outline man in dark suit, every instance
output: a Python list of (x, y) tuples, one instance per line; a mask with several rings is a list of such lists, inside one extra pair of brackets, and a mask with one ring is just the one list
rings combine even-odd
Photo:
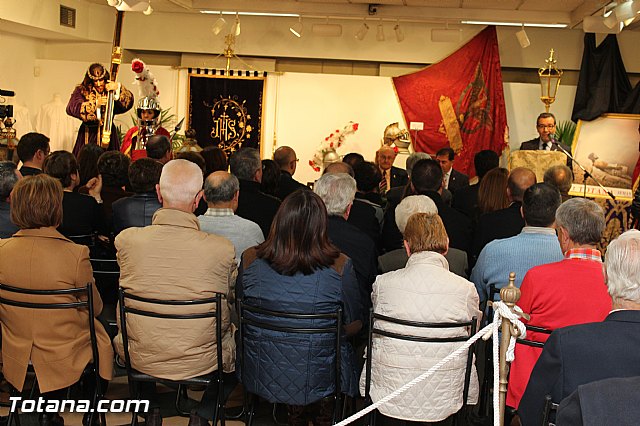
[(284, 200), (284, 198), (293, 192), (299, 189), (308, 189), (307, 187), (293, 178), (296, 170), (298, 161), (297, 156), (294, 150), (287, 146), (282, 146), (275, 150), (273, 157), (274, 162), (279, 166), (281, 172), (279, 183), (277, 188), (276, 195), (280, 200)]
[(520, 167), (512, 170), (509, 175), (507, 187), (507, 196), (512, 203), (506, 208), (485, 214), (479, 218), (474, 237), (472, 256), (476, 259), (484, 247), (493, 240), (511, 237), (520, 233), (525, 225), (524, 219), (521, 212), (522, 201), (524, 193), (528, 188), (536, 183), (536, 174), (528, 168)]
[(543, 351), (533, 370), (518, 409), (523, 426), (540, 424), (541, 420), (545, 396), (549, 394), (554, 402), (559, 402), (576, 390), (580, 385), (609, 378), (640, 376), (640, 292), (638, 288), (638, 270), (640, 270), (640, 231), (631, 229), (609, 244), (605, 257), (607, 287), (612, 300), (612, 310), (603, 322), (585, 324), (562, 328), (553, 332), (545, 344)]
[(459, 189), (469, 186), (469, 180), (468, 176), (452, 168), (455, 154), (453, 149), (448, 146), (437, 151), (436, 156), (436, 160), (440, 163), (443, 173), (444, 188), (449, 190), (453, 195)]
[(26, 134), (21, 137), (16, 149), (18, 157), (22, 163), (22, 167), (19, 170), (23, 177), (34, 175), (42, 173), (42, 166), (45, 158), (50, 152), (50, 139), (46, 136), (39, 133), (32, 132)]
[(273, 219), (280, 205), (280, 200), (264, 193), (260, 191), (260, 183), (262, 179), (262, 165), (259, 153), (255, 148), (242, 148), (234, 153), (231, 157), (230, 162), (230, 172), (239, 179), (240, 187), (240, 192), (236, 214), (239, 216), (254, 222), (259, 225), (265, 237), (268, 236)]
[(453, 200), (452, 206), (465, 214), (469, 217), (473, 219), (477, 218), (478, 212), (478, 190), (483, 177), (491, 170), (499, 166), (499, 156), (495, 151), (489, 150), (482, 150), (475, 154), (474, 161), (475, 172), (478, 177), (478, 183), (458, 189)]
[(408, 181), (408, 176), (406, 171), (402, 169), (393, 166), (393, 164), (397, 155), (393, 148), (387, 145), (383, 145), (376, 153), (376, 163), (380, 170), (382, 177), (379, 185), (380, 193), (383, 197), (388, 189), (406, 185)]
[[(539, 115), (536, 122), (536, 129), (540, 137), (521, 143), (520, 150), (535, 150), (558, 151), (563, 151), (557, 146), (559, 145), (567, 152), (571, 153), (571, 148), (568, 146), (555, 140), (556, 126), (555, 116), (550, 113), (546, 112)], [(567, 157), (567, 166), (571, 169), (571, 160)]]

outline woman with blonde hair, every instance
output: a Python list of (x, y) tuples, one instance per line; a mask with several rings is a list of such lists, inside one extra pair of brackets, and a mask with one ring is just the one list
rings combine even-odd
[[(85, 287), (89, 283), (94, 283), (88, 248), (71, 242), (55, 229), (62, 223), (63, 188), (58, 180), (45, 174), (23, 178), (15, 186), (11, 195), (11, 219), (20, 229), (12, 238), (0, 240), (0, 283), (8, 286), (32, 290), (55, 290)], [(64, 399), (67, 388), (80, 380), (87, 365), (93, 361), (89, 324), (88, 312), (82, 310), (60, 309), (55, 310), (22, 308), (1, 304), (0, 309), (3, 335), (2, 339), (3, 373), (8, 382), (19, 391), (23, 390), (28, 364), (32, 365), (37, 377), (39, 388), (45, 399)], [(110, 339), (101, 324), (94, 318), (99, 354), (99, 374), (105, 380), (110, 380), (112, 376), (113, 353)], [(62, 417), (56, 413), (45, 413), (40, 415), (40, 424), (64, 425)], [(92, 289), (95, 316), (101, 313), (102, 307), (101, 297), (94, 285)], [(75, 296), (55, 295), (57, 303), (76, 302)], [(49, 296), (31, 296), (31, 301), (46, 303)], [(11, 297), (3, 292), (3, 297)]]
[[(478, 309), (479, 299), (474, 284), (450, 272), (445, 255), (448, 250), (449, 240), (441, 219), (437, 214), (417, 213), (409, 217), (404, 233), (404, 246), (409, 257), (405, 268), (378, 276), (373, 286), (372, 299), (374, 312), (392, 318), (427, 323), (466, 322), (481, 315)], [(372, 346), (372, 359), (370, 397), (376, 402), (415, 378), (417, 372), (426, 371), (458, 347), (460, 343), (440, 343), (404, 341), (383, 336), (375, 336)], [(418, 422), (441, 422), (453, 415), (462, 407), (466, 367), (466, 356), (453, 361), (413, 388), (410, 393), (403, 394), (378, 408), (382, 414), (394, 418)], [(451, 329), (426, 329), (422, 330), (377, 320), (376, 328), (396, 333), (432, 337), (451, 337), (466, 336), (468, 332), (463, 327)], [(468, 401), (474, 404), (478, 396), (478, 380), (474, 366), (472, 370)], [(362, 371), (359, 390), (364, 394), (366, 370)]]

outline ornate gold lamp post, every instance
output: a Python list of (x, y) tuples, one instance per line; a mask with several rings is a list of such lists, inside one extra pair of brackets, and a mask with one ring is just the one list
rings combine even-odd
[(555, 100), (558, 88), (563, 74), (563, 70), (556, 68), (556, 59), (553, 58), (554, 50), (551, 48), (549, 58), (545, 60), (546, 66), (538, 70), (541, 87), (541, 94), (540, 99), (545, 105), (546, 112), (549, 112), (550, 106)]

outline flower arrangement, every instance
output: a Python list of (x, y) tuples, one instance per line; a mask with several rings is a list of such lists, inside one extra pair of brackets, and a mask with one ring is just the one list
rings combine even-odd
[(309, 164), (316, 172), (320, 172), (323, 164), (323, 159), (328, 152), (333, 151), (342, 146), (345, 141), (346, 137), (358, 130), (359, 123), (350, 122), (341, 130), (337, 129), (327, 137), (324, 140), (319, 146), (317, 150)]

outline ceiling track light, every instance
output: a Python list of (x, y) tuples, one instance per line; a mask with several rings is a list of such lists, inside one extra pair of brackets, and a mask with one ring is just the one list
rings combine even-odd
[(238, 36), (241, 34), (241, 27), (239, 17), (240, 16), (236, 13), (235, 21), (232, 27), (231, 34), (232, 34), (237, 37)]
[(223, 17), (221, 12), (218, 18), (215, 22), (212, 28), (212, 32), (216, 37), (221, 32), (226, 25), (226, 21)]
[(525, 30), (524, 24), (523, 23), (521, 30), (517, 31), (515, 34), (518, 41), (520, 45), (523, 49), (527, 47), (531, 44), (527, 34)]
[(403, 41), (405, 37), (403, 32), (400, 26), (400, 24), (399, 19), (396, 23), (395, 27), (394, 25), (394, 30), (397, 42), (399, 43)]
[(301, 38), (303, 32), (303, 28), (302, 17), (298, 17), (298, 22), (293, 25), (289, 28), (290, 32), (295, 36), (299, 38)]
[(152, 14), (153, 12), (153, 8), (151, 6), (151, 0), (148, 1), (148, 6), (143, 12), (144, 15), (148, 16)]
[(360, 41), (364, 40), (368, 31), (369, 31), (369, 27), (365, 19), (360, 27), (356, 32), (355, 34), (355, 38)]
[(109, 6), (116, 7), (120, 6), (123, 2), (123, 0), (107, 0), (107, 3)]
[(383, 26), (382, 20), (381, 19), (377, 26), (376, 39), (377, 41), (381, 42), (385, 41), (384, 27)]

